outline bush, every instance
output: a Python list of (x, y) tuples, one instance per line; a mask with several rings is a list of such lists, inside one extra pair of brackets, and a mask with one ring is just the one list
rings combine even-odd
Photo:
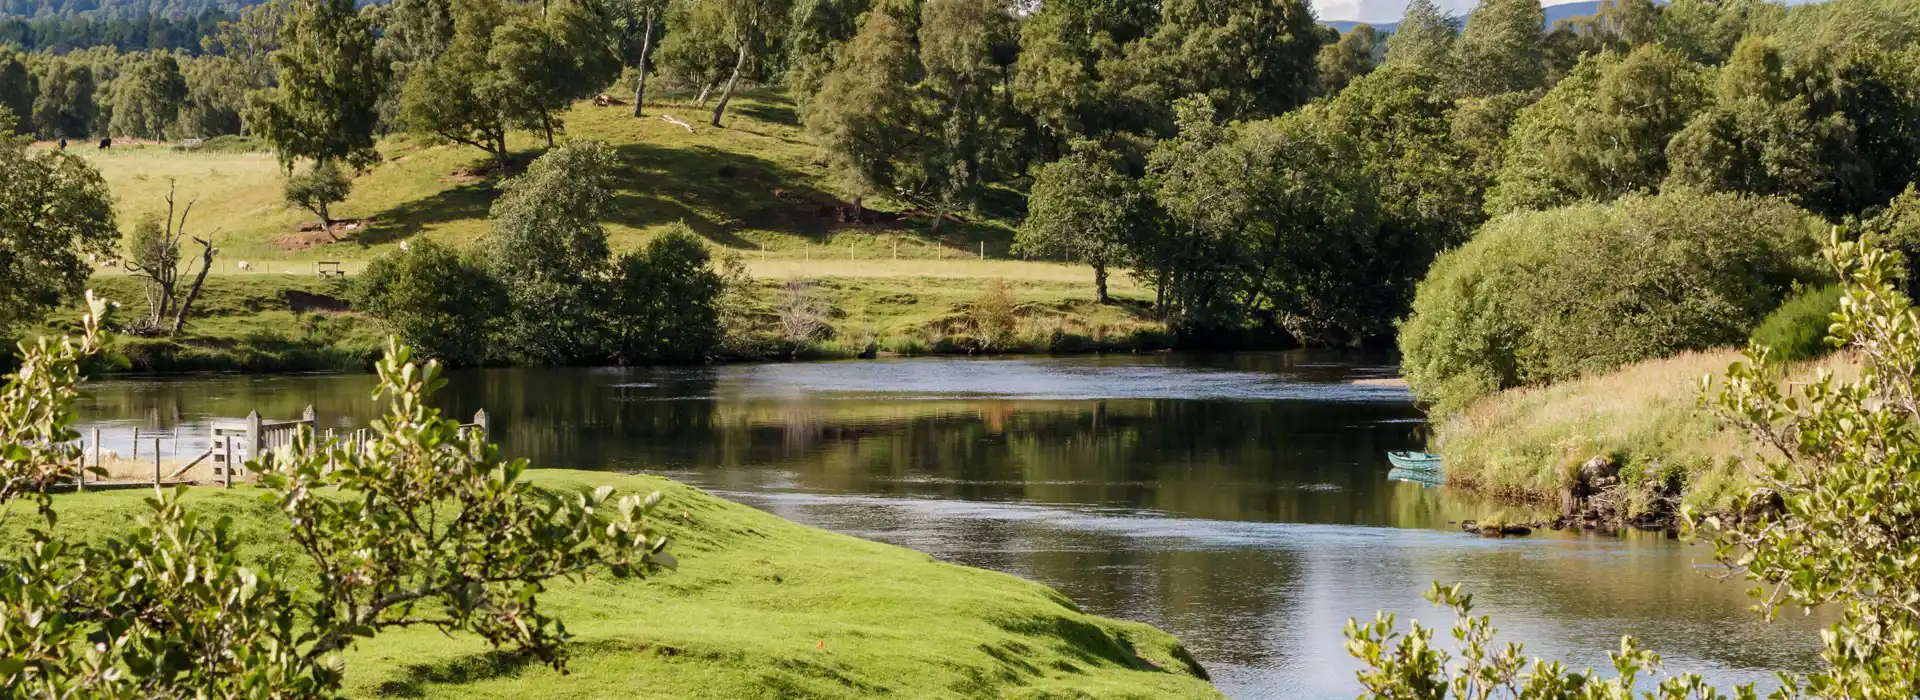
[(1818, 221), (1780, 199), (1717, 195), (1673, 194), (1629, 197), (1610, 205), (1583, 205), (1548, 211), (1515, 213), (1489, 222), (1467, 245), (1443, 255), (1417, 290), (1413, 313), (1400, 330), (1404, 373), (1417, 397), (1446, 413), (1487, 392), (1523, 384), (1552, 382), (1687, 350), (1739, 343), (1796, 281), (1818, 278), (1814, 262)]
[(1840, 288), (1832, 284), (1802, 291), (1791, 297), (1766, 317), (1751, 335), (1752, 342), (1772, 349), (1775, 358), (1786, 361), (1798, 361), (1819, 358), (1835, 349), (1826, 343), (1833, 314), (1839, 310)]
[(711, 256), (704, 244), (685, 224), (678, 224), (654, 239), (642, 250), (622, 256), (618, 261), (612, 334), (618, 339), (620, 360), (627, 362), (651, 360), (682, 361), (702, 359), (718, 345), (721, 337), (720, 314), (716, 305), (726, 285), (711, 264)]
[(506, 304), (501, 286), (478, 264), (465, 260), (448, 247), (424, 239), (409, 243), (408, 248), (375, 258), (358, 279), (354, 290), (355, 306), (381, 319), (392, 333), (424, 354), (452, 364), (478, 364), (488, 359), (490, 337)]
[(989, 281), (973, 304), (972, 319), (979, 344), (978, 349), (984, 351), (1005, 351), (1014, 343), (1017, 320), (1015, 308), (1016, 302), (1010, 288), (1003, 279), (995, 278)]

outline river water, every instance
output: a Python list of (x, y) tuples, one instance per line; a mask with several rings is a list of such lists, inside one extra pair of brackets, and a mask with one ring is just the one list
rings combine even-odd
[[(1345, 621), (1384, 609), (1446, 628), (1452, 619), (1419, 597), (1434, 580), (1463, 583), (1508, 639), (1524, 641), (1530, 653), (1602, 669), (1622, 634), (1636, 634), (1675, 671), (1700, 672), (1718, 684), (1771, 681), (1771, 669), (1805, 669), (1816, 661), (1815, 623), (1796, 617), (1767, 625), (1750, 612), (1741, 582), (1717, 582), (1709, 550), (1654, 535), (1614, 537), (1544, 532), (1527, 538), (1485, 539), (1462, 534), (1449, 522), (1523, 510), (1387, 478), (1386, 451), (1419, 447), (1424, 421), (1390, 366), (1349, 355), (1294, 352), (1216, 356), (1174, 355), (1011, 359), (919, 359), (679, 368), (486, 370), (455, 372), (436, 403), (464, 417), (483, 407), (504, 450), (544, 466), (662, 473), (799, 522), (914, 548), (950, 561), (1013, 573), (1063, 590), (1091, 612), (1149, 622), (1182, 638), (1227, 695), (1237, 698), (1351, 698), (1359, 692), (1341, 635)], [(204, 449), (206, 423), (257, 409), (268, 419), (289, 418), (313, 404), (324, 427), (361, 427), (376, 411), (368, 374), (117, 379), (90, 385), (81, 414), (111, 448), (127, 453), (134, 427), (183, 427), (179, 453)]]

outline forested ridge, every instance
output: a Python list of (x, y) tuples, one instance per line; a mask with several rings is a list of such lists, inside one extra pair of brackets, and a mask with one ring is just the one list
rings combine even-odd
[[(552, 0), (407, 0), (357, 9), (345, 1), (282, 0), (222, 18), (194, 51), (19, 52), (0, 61), (1, 97), (22, 131), (46, 139), (259, 137), (288, 170), (288, 201), (313, 212), (327, 231), (356, 174), (377, 163), (376, 140), (397, 133), (473, 147), (481, 172), (517, 173), (528, 160), (509, 149), (508, 134), (529, 132), (550, 145), (566, 140), (565, 113), (575, 101), (599, 95), (645, 114), (649, 82), (711, 111), (708, 127), (724, 128), (731, 97), (753, 85), (783, 90), (855, 224), (866, 220), (869, 205), (916, 215), (933, 235), (990, 207), (1025, 204), (1012, 253), (1088, 264), (1102, 302), (1112, 275), (1131, 275), (1153, 291), (1152, 311), (1190, 343), (1236, 343), (1250, 335), (1323, 345), (1377, 343), (1399, 336), (1417, 393), (1432, 400), (1604, 368), (1638, 357), (1739, 340), (1797, 284), (1821, 282), (1806, 262), (1820, 222), (1904, 237), (1913, 226), (1911, 184), (1920, 168), (1920, 8), (1898, 0), (1847, 0), (1792, 8), (1759, 0), (1607, 0), (1594, 15), (1544, 25), (1537, 0), (1486, 0), (1462, 19), (1415, 0), (1391, 36), (1363, 26), (1341, 35), (1319, 24), (1306, 0), (1137, 3), (1066, 0), (1023, 11), (989, 0)], [(1570, 349), (1622, 326), (1615, 318), (1562, 311), (1592, 298), (1572, 274), (1562, 289), (1533, 284), (1528, 323), (1514, 320), (1501, 289), (1473, 281), (1506, 274), (1519, 250), (1559, 238), (1476, 235), (1476, 231), (1561, 226), (1571, 242), (1614, 241), (1588, 257), (1610, 270), (1627, 264), (1647, 223), (1691, 225), (1701, 254), (1671, 263), (1673, 275), (1698, 275), (1692, 298), (1663, 297), (1659, 280), (1609, 286), (1619, 312), (1666, 320), (1659, 340), (1620, 336), (1607, 353)], [(1771, 233), (1757, 249), (1726, 232), (1759, 225)]]

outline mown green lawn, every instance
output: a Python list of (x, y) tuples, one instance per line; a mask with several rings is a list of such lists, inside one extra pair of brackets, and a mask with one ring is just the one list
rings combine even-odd
[[(660, 477), (543, 469), (531, 474), (546, 489), (584, 489), (607, 483), (627, 492), (663, 491), (681, 569), (644, 580), (619, 581), (604, 577), (555, 584), (542, 600), (577, 638), (568, 675), (490, 649), (476, 638), (415, 630), (388, 633), (362, 643), (347, 658), (348, 689), (356, 697), (563, 698), (830, 698), (838, 697), (1209, 698), (1220, 697), (1176, 639), (1150, 626), (1087, 615), (1055, 590), (1008, 575), (938, 562), (919, 552), (805, 527)], [(193, 508), (233, 516), (249, 557), (293, 556), (276, 512), (257, 489), (202, 487), (191, 492)], [(137, 490), (57, 496), (61, 530), (96, 537), (124, 525), (150, 492)]]

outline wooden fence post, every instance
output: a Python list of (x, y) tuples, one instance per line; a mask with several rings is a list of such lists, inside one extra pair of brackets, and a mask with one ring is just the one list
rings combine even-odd
[(246, 458), (254, 460), (263, 459), (264, 443), (262, 432), (262, 420), (258, 410), (253, 410), (246, 416), (247, 442)]
[(483, 408), (475, 412), (473, 421), (481, 435), (481, 440), (486, 440), (490, 439), (489, 426), (489, 417), (487, 413)]
[(156, 437), (153, 440), (153, 479), (156, 490), (158, 490), (160, 486), (162, 471), (160, 445), (160, 438)]

